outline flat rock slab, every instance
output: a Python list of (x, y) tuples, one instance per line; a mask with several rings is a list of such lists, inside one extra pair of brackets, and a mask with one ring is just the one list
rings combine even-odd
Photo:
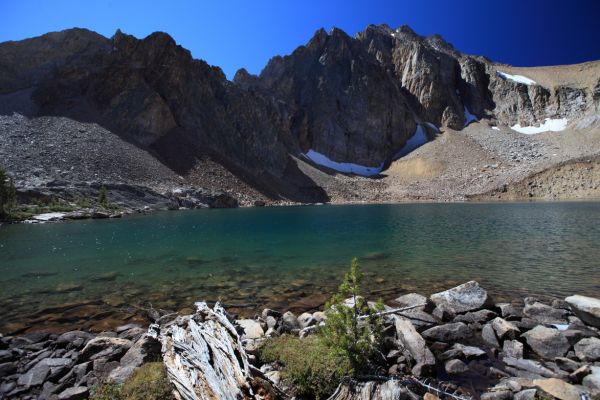
[(575, 295), (566, 298), (565, 300), (569, 305), (573, 311), (581, 320), (590, 325), (600, 328), (600, 299), (585, 296)]
[(408, 319), (401, 317), (395, 317), (395, 326), (398, 339), (402, 345), (410, 354), (416, 362), (417, 364), (413, 369), (413, 373), (416, 375), (420, 375), (424, 369), (433, 369), (436, 363), (435, 358), (427, 346), (425, 341), (421, 335), (416, 330), (412, 323)]
[(65, 390), (58, 395), (58, 400), (74, 400), (87, 399), (89, 395), (89, 391), (87, 387), (81, 386), (79, 387), (75, 387), (69, 388)]
[(437, 326), (430, 328), (422, 332), (423, 337), (429, 339), (443, 342), (447, 342), (463, 340), (471, 336), (472, 333), (469, 327), (465, 324), (461, 322), (456, 322)]
[(18, 385), (27, 387), (36, 386), (42, 385), (50, 372), (50, 367), (44, 363), (39, 363), (27, 372), (18, 378)]
[(489, 303), (489, 298), (486, 290), (481, 287), (477, 281), (471, 281), (466, 283), (442, 292), (436, 293), (431, 295), (430, 298), (433, 303), (444, 310), (453, 314), (458, 314), (476, 310), (482, 308)]
[(528, 345), (532, 348), (535, 353), (544, 358), (551, 359), (564, 356), (570, 348), (570, 345), (567, 339), (561, 332), (556, 329), (549, 328), (542, 326), (536, 326), (535, 328), (521, 335), (526, 339)]
[(568, 324), (567, 318), (569, 313), (567, 310), (554, 308), (539, 302), (535, 302), (531, 304), (526, 304), (523, 310), (523, 314), (528, 317), (542, 324)]
[(547, 379), (537, 379), (533, 381), (535, 386), (540, 389), (544, 392), (549, 394), (561, 400), (580, 400), (580, 393), (578, 389), (574, 386), (562, 380), (554, 378)]

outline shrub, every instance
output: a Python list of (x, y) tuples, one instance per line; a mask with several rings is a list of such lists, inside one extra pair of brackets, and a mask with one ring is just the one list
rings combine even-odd
[(326, 344), (322, 337), (314, 335), (301, 339), (296, 336), (285, 335), (267, 340), (260, 350), (261, 360), (265, 362), (277, 362), (282, 365), (281, 374), (282, 379), (292, 384), (298, 396), (313, 396), (318, 399), (328, 397), (336, 388), (343, 377), (351, 374), (351, 365), (345, 354), (338, 352), (333, 348)]
[(169, 400), (174, 399), (171, 386), (162, 362), (150, 362), (142, 365), (121, 385), (106, 383), (99, 385), (92, 389), (91, 393), (90, 400)]
[(16, 191), (12, 180), (0, 167), (0, 217), (5, 217), (9, 215), (15, 203)]
[(125, 381), (122, 388), (122, 398), (125, 400), (162, 400), (173, 399), (172, 389), (162, 362), (149, 362), (136, 369), (130, 378)]
[[(355, 257), (351, 263), (350, 271), (345, 275), (338, 291), (326, 305), (327, 322), (319, 331), (325, 342), (339, 352), (345, 354), (356, 372), (365, 371), (370, 368), (370, 361), (378, 352), (383, 330), (383, 318), (375, 314), (383, 309), (383, 304), (380, 300), (374, 308), (370, 308), (365, 300), (360, 294), (360, 284), (361, 278), (358, 261)], [(347, 304), (346, 299), (351, 301)]]
[(90, 400), (122, 400), (121, 391), (121, 386), (116, 384), (109, 383), (105, 383), (93, 387), (91, 391)]

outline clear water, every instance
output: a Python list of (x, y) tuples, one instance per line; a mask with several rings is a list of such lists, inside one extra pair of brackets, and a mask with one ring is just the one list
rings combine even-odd
[(59, 330), (74, 327), (101, 330), (118, 323), (142, 319), (141, 309), (152, 306), (172, 310), (190, 307), (196, 299), (223, 300), (237, 314), (252, 313), (264, 306), (299, 310), (318, 306), (335, 290), (352, 257), (358, 257), (366, 277), (363, 289), (372, 296), (387, 299), (412, 291), (428, 294), (474, 278), (502, 300), (526, 295), (565, 296), (575, 293), (600, 296), (600, 202), (551, 203), (453, 204), (423, 204), (330, 206), (202, 210), (157, 213), (114, 220), (91, 220), (54, 224), (1, 226), (0, 233), (0, 332), (6, 333), (43, 328)]

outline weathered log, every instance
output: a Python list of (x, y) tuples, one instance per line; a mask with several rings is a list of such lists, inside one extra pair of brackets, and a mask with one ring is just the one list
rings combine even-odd
[(351, 379), (346, 379), (340, 383), (333, 395), (330, 396), (328, 400), (395, 400), (400, 399), (417, 400), (423, 398), (410, 389), (412, 388), (418, 388), (420, 392), (426, 392), (434, 394), (438, 397), (456, 400), (471, 400), (471, 397), (462, 395), (456, 392), (448, 391), (441, 386), (427, 380), (423, 380), (412, 376), (398, 377), (376, 376), (362, 376), (359, 380)]
[(256, 387), (256, 377), (254, 376), (240, 338), (234, 326), (229, 320), (223, 308), (217, 303), (212, 310), (205, 302), (196, 302), (197, 314), (177, 318), (161, 328), (160, 338), (164, 363), (170, 380), (175, 388), (174, 394), (178, 399), (185, 400), (213, 399), (217, 400), (258, 399), (264, 397)]
[(363, 382), (358, 382), (354, 380), (346, 380), (341, 383), (333, 394), (328, 400), (398, 400), (403, 399), (418, 400), (420, 397), (411, 392), (400, 380), (392, 380), (382, 381), (374, 380)]

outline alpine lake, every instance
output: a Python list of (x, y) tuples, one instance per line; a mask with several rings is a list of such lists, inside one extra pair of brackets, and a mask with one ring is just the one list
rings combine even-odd
[(410, 292), (430, 294), (474, 279), (493, 294), (495, 301), (511, 301), (525, 296), (562, 297), (574, 294), (598, 296), (600, 292), (600, 202), (532, 202), (528, 203), (477, 203), (310, 206), (196, 210), (155, 213), (108, 220), (89, 220), (60, 223), (7, 225), (0, 227), (0, 332), (6, 335), (38, 330), (61, 331), (72, 329), (100, 331), (131, 322), (147, 322), (147, 310), (152, 308), (190, 313), (195, 301), (222, 301), (232, 314), (251, 316), (265, 307), (300, 312), (321, 307), (335, 291), (354, 256), (358, 258), (364, 275), (362, 290), (367, 298), (389, 300)]

